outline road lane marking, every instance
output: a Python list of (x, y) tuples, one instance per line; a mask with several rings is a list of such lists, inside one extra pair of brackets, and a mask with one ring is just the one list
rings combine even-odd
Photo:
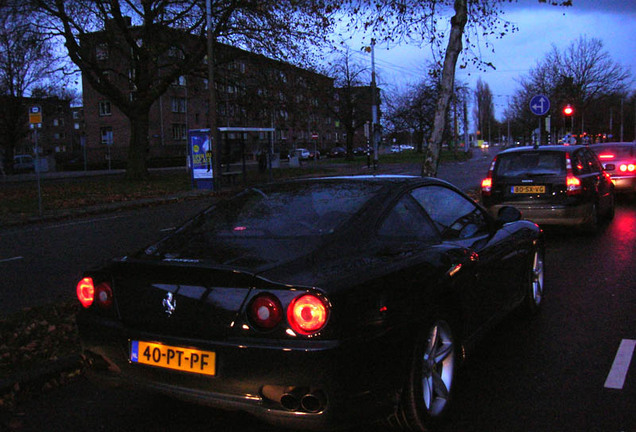
[(15, 261), (19, 260), (24, 259), (23, 256), (18, 256), (14, 257), (5, 259), (0, 259), (0, 263), (11, 262), (11, 261)]
[(170, 228), (161, 229), (160, 232), (168, 232), (176, 230), (176, 227), (168, 227)]
[(91, 224), (97, 222), (107, 221), (117, 219), (124, 217), (124, 215), (118, 215), (116, 216), (105, 217), (99, 218), (95, 218), (86, 220), (57, 224), (44, 227), (42, 228), (49, 229), (58, 228), (78, 225)]
[(636, 340), (623, 339), (621, 342), (611, 369), (606, 380), (604, 387), (614, 389), (622, 389), (626, 378), (627, 373), (636, 345)]

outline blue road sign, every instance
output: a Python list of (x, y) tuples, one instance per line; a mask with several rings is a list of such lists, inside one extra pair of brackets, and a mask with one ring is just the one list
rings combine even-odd
[(537, 95), (531, 98), (530, 104), (530, 108), (533, 114), (540, 116), (545, 115), (549, 111), (550, 107), (550, 101), (546, 96), (542, 95)]

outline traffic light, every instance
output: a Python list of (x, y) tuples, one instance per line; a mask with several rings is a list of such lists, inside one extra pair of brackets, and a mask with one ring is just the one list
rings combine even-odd
[(568, 104), (563, 109), (563, 113), (567, 116), (571, 116), (574, 112), (574, 110), (572, 106)]

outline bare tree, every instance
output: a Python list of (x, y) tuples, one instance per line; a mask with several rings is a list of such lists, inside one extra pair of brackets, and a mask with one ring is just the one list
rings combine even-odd
[[(631, 74), (628, 69), (612, 59), (610, 55), (603, 47), (602, 40), (581, 36), (570, 44), (565, 50), (559, 51), (556, 46), (540, 60), (527, 76), (523, 76), (520, 80), (521, 89), (517, 91), (515, 98), (518, 102), (515, 106), (515, 118), (520, 119), (528, 116), (528, 102), (533, 95), (542, 94), (548, 96), (551, 102), (551, 114), (553, 118), (560, 118), (563, 107), (567, 104), (573, 105), (577, 116), (582, 120), (591, 106), (596, 106), (604, 99), (621, 95), (626, 96), (631, 82)], [(584, 129), (584, 121), (580, 122), (581, 129)]]
[(61, 67), (59, 59), (55, 56), (50, 42), (39, 32), (28, 16), (22, 14), (13, 2), (8, 2), (0, 7), (0, 97), (2, 101), (0, 105), (0, 143), (7, 161), (12, 161), (16, 144), (23, 140), (28, 133), (27, 122), (27, 108), (24, 103), (24, 98), (28, 96), (37, 88), (61, 88), (63, 80), (59, 73)]
[(424, 148), (423, 145), (426, 140), (427, 144), (433, 129), (433, 122), (440, 85), (439, 80), (435, 78), (434, 74), (430, 74), (416, 84), (411, 85), (403, 92), (394, 96), (391, 101), (387, 115), (387, 121), (390, 122), (392, 131), (397, 134), (402, 133), (413, 134), (413, 139), (417, 152), (422, 153)]
[[(210, 27), (206, 26), (206, 4), (202, 0), (136, 1), (105, 0), (97, 2), (86, 0), (32, 0), (42, 15), (40, 25), (53, 36), (62, 37), (71, 60), (82, 72), (83, 78), (88, 84), (113, 103), (130, 120), (131, 132), (128, 155), (127, 176), (130, 180), (147, 177), (146, 158), (148, 149), (149, 109), (177, 78), (201, 67), (207, 52), (207, 30), (214, 45), (219, 42), (226, 43), (277, 58), (302, 62), (310, 61), (310, 51), (301, 49), (306, 41), (317, 43), (322, 41), (331, 24), (331, 7), (321, 1), (265, 0), (257, 2), (249, 0), (224, 0), (211, 2)], [(87, 43), (96, 32), (125, 65), (116, 69), (108, 62), (100, 62), (95, 53), (95, 44)], [(209, 115), (209, 127), (215, 131), (215, 115)], [(211, 96), (210, 111), (216, 113), (216, 104)], [(214, 55), (209, 60), (215, 64)]]
[(493, 95), (488, 84), (479, 79), (478, 79), (474, 93), (475, 101), (475, 106), (474, 115), (477, 126), (477, 130), (481, 137), (483, 139), (490, 136), (490, 129), (495, 124), (496, 120), (494, 116), (494, 110)]
[[(410, 0), (397, 2), (390, 0), (357, 0), (351, 2), (349, 9), (352, 17), (350, 29), (370, 31), (376, 36), (381, 35), (383, 40), (393, 43), (407, 42), (431, 45), (441, 67), (441, 89), (439, 93), (430, 145), (422, 166), (422, 173), (426, 175), (436, 175), (446, 121), (446, 115), (453, 92), (456, 67), (460, 54), (464, 54), (459, 67), (466, 67), (470, 61), (481, 67), (495, 67), (491, 64), (483, 62), (476, 48), (482, 43), (481, 35), (489, 35), (497, 38), (514, 29), (512, 25), (501, 18), (500, 5), (507, 0), (436, 0), (420, 1)], [(572, 1), (552, 1), (549, 3), (570, 6)], [(450, 30), (445, 17), (450, 14)], [(537, 0), (545, 3), (547, 0)], [(486, 40), (486, 46), (491, 47)]]
[(364, 112), (359, 108), (365, 104), (361, 103), (364, 97), (370, 102), (370, 96), (362, 93), (372, 91), (368, 85), (369, 81), (370, 72), (369, 68), (355, 62), (352, 57), (352, 53), (348, 50), (337, 59), (328, 72), (335, 80), (337, 99), (332, 102), (331, 107), (331, 113), (341, 124), (344, 128), (346, 133), (346, 142), (347, 158), (353, 159), (353, 152), (354, 136), (357, 130), (363, 127), (371, 111), (370, 106), (368, 112)]

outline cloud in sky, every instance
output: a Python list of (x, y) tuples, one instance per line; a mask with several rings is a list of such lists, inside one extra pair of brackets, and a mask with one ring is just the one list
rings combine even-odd
[[(583, 35), (601, 40), (612, 59), (629, 69), (636, 79), (636, 38), (633, 34), (636, 27), (636, 0), (617, 1), (607, 0), (573, 0), (574, 6), (565, 8), (541, 4), (536, 0), (521, 0), (517, 2), (505, 5), (503, 18), (517, 26), (519, 30), (500, 39), (487, 40), (494, 48), (494, 53), (484, 47), (483, 40), (480, 52), (484, 60), (493, 63), (497, 69), (484, 72), (471, 68), (457, 71), (456, 78), (474, 88), (478, 77), (488, 84), (495, 97), (496, 110), (500, 118), (507, 101), (507, 97), (515, 93), (520, 77), (526, 75), (555, 45), (561, 51)], [(426, 61), (431, 59), (430, 48), (408, 46), (392, 47), (388, 50), (379, 45), (376, 50), (376, 64), (380, 85), (384, 85), (387, 89), (404, 87), (409, 83), (417, 82), (425, 68)]]

